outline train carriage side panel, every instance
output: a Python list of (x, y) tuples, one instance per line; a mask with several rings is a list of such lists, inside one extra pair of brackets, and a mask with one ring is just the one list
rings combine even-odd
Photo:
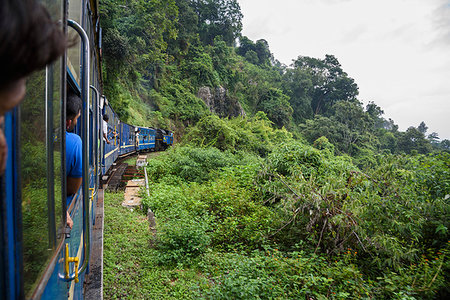
[(155, 130), (152, 128), (136, 126), (137, 130), (136, 136), (137, 136), (139, 143), (138, 141), (137, 150), (140, 151), (148, 151), (155, 148)]
[(120, 155), (124, 155), (132, 152), (135, 151), (135, 135), (134, 130), (135, 132), (134, 126), (125, 123), (121, 123), (120, 142)]
[(149, 142), (148, 149), (154, 151), (155, 149), (156, 143), (156, 130), (152, 128), (149, 128), (148, 133), (148, 138)]

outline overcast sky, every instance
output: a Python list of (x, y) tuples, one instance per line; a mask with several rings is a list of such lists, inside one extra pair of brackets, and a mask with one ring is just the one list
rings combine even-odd
[(403, 132), (410, 126), (417, 127), (423, 120), (429, 128), (427, 134), (436, 131), (441, 139), (450, 139), (450, 0), (238, 0), (243, 14), (243, 34), (253, 40), (264, 39), (268, 41), (271, 51), (280, 62), (289, 65), (300, 55), (323, 59), (328, 53), (336, 56), (347, 74), (354, 79), (359, 87), (359, 99), (366, 104), (372, 100), (385, 111), (385, 118), (392, 118)]

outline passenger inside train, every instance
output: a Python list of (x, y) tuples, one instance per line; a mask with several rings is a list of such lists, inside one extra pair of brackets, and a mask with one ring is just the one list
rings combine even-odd
[[(81, 114), (82, 102), (80, 98), (74, 93), (70, 92), (67, 96), (66, 111), (66, 163), (67, 185), (67, 207), (69, 207), (72, 200), (82, 184), (82, 140), (77, 134), (73, 133), (78, 120)], [(67, 225), (72, 229), (73, 223), (68, 212), (67, 215)]]
[(103, 117), (103, 141), (107, 143), (108, 144), (110, 144), (110, 142), (107, 136), (108, 130), (108, 126), (109, 116), (106, 114), (104, 114)]

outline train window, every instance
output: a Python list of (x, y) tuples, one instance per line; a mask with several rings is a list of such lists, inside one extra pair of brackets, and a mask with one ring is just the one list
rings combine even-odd
[(31, 75), (27, 83), (27, 95), (20, 108), (21, 122), (20, 126), (21, 160), (20, 166), (22, 198), (23, 240), (24, 278), (24, 288), (26, 293), (30, 293), (33, 289), (35, 283), (45, 266), (52, 253), (52, 247), (49, 236), (48, 197), (47, 159), (45, 105), (45, 70)]
[[(24, 293), (29, 298), (55, 251), (57, 243), (60, 241), (57, 233), (62, 224), (61, 158), (61, 141), (60, 137), (61, 119), (61, 97), (60, 93), (61, 83), (61, 59), (46, 69), (33, 74), (28, 78), (26, 96), (20, 107), (20, 127), (19, 131), (20, 159), (19, 169), (21, 187), (22, 211), (23, 262)], [(55, 21), (60, 20), (62, 16), (62, 0), (46, 0), (42, 1)]]
[[(67, 66), (75, 80), (80, 85), (80, 69), (81, 49), (82, 45), (79, 37), (73, 29), (69, 29), (69, 34), (70, 38), (75, 40), (77, 42), (76, 46), (72, 47), (67, 50), (68, 55), (67, 56)], [(69, 6), (69, 19), (74, 21), (81, 25), (82, 15), (82, 4), (85, 1), (70, 1)]]

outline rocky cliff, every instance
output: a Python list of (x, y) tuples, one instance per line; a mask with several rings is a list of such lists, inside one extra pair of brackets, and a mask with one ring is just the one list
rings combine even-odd
[(230, 98), (226, 89), (220, 86), (215, 88), (205, 87), (201, 87), (197, 93), (197, 97), (201, 98), (209, 109), (212, 112), (216, 114), (221, 117), (231, 117), (244, 116), (246, 115), (241, 105), (236, 99)]

